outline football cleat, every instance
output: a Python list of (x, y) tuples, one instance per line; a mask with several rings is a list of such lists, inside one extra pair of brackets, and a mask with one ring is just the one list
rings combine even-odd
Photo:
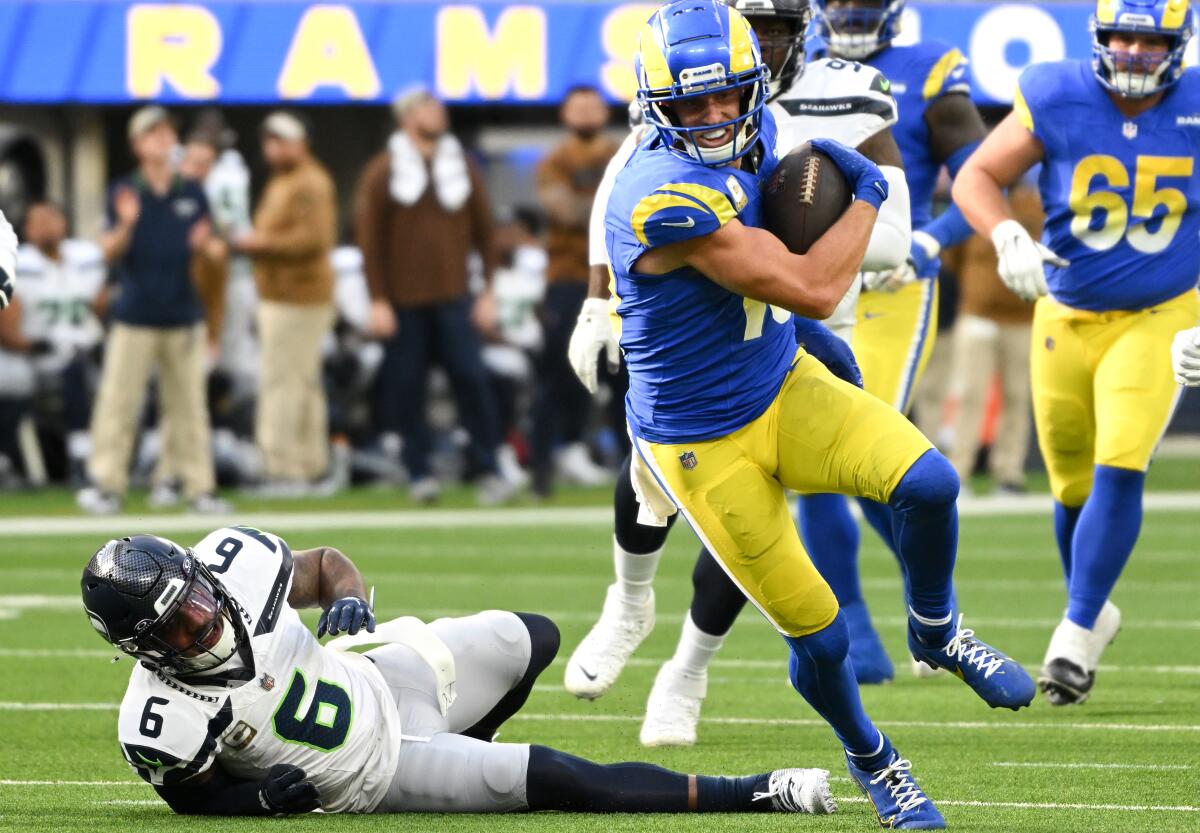
[(86, 513), (93, 515), (114, 515), (120, 512), (122, 505), (122, 497), (104, 491), (94, 486), (87, 486), (76, 493), (75, 498), (77, 506)]
[(622, 598), (617, 583), (609, 586), (601, 616), (568, 660), (564, 677), (564, 685), (569, 692), (582, 699), (595, 699), (605, 694), (615, 682), (632, 654), (655, 626), (655, 603), (652, 589), (643, 602), (630, 604)]
[(1095, 680), (1095, 672), (1104, 649), (1111, 643), (1120, 627), (1120, 610), (1110, 602), (1106, 602), (1092, 629), (1083, 628), (1065, 617), (1056, 628), (1049, 645), (1037, 680), (1038, 686), (1052, 705), (1082, 704), (1088, 699)]
[(847, 768), (854, 781), (873, 806), (881, 827), (892, 829), (943, 829), (947, 826), (942, 815), (913, 779), (911, 775), (911, 762), (893, 752), (886, 766), (873, 772), (855, 765), (850, 754), (846, 755)]
[(857, 682), (861, 685), (886, 683), (891, 681), (895, 675), (893, 665), (872, 623), (865, 602), (858, 601), (842, 606), (841, 610), (846, 620), (850, 640), (849, 655)]
[(640, 733), (640, 743), (647, 747), (670, 746), (689, 746), (696, 744), (697, 730), (701, 707), (707, 691), (707, 674), (689, 674), (672, 661), (667, 661), (659, 671), (647, 702), (646, 713)]
[(962, 680), (992, 708), (1004, 707), (1016, 710), (1030, 704), (1036, 692), (1034, 681), (1019, 663), (975, 637), (973, 629), (962, 628), (963, 615), (959, 613), (951, 638), (940, 648), (926, 645), (919, 639), (910, 620), (908, 641), (913, 657), (933, 667), (945, 669)]
[(912, 675), (918, 679), (931, 679), (936, 678), (944, 673), (943, 669), (933, 667), (915, 658), (911, 658), (911, 667)]
[(837, 806), (829, 787), (829, 771), (822, 769), (792, 768), (777, 770), (770, 773), (767, 792), (755, 792), (752, 797), (754, 801), (770, 799), (774, 810), (778, 812), (801, 813), (824, 815), (836, 812)]

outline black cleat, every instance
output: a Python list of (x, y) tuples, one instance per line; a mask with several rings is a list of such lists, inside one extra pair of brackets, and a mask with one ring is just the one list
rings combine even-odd
[(1052, 660), (1043, 666), (1039, 674), (1037, 682), (1039, 688), (1045, 695), (1050, 704), (1055, 706), (1081, 704), (1087, 700), (1095, 680), (1095, 672), (1089, 672), (1069, 660), (1060, 657)]

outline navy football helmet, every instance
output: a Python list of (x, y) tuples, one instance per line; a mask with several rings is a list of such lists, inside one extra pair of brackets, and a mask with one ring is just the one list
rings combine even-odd
[[(729, 4), (738, 10), (754, 27), (764, 61), (771, 70), (768, 101), (772, 100), (792, 86), (803, 71), (805, 60), (805, 41), (813, 14), (810, 0), (729, 0)], [(782, 21), (789, 27), (786, 34), (767, 37), (762, 30), (773, 21)]]

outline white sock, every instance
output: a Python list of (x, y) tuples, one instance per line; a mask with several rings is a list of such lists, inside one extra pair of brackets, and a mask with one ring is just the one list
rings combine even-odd
[(909, 612), (910, 616), (918, 623), (927, 627), (941, 627), (948, 626), (951, 622), (953, 618), (953, 614), (949, 612), (946, 616), (936, 619), (921, 616), (910, 607)]
[(704, 675), (714, 656), (725, 642), (725, 635), (716, 636), (705, 633), (693, 622), (689, 613), (685, 617), (679, 642), (672, 661), (681, 669), (692, 675)]
[(662, 548), (647, 554), (634, 554), (623, 549), (614, 537), (613, 545), (614, 563), (618, 589), (624, 601), (631, 603), (642, 603), (648, 598), (662, 552)]
[(67, 439), (67, 444), (68, 454), (71, 459), (85, 460), (91, 455), (91, 443), (90, 436), (87, 431), (81, 430), (69, 432)]

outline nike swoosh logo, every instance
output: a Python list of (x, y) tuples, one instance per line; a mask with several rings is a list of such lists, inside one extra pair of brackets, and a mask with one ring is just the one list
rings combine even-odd
[(878, 191), (882, 197), (887, 198), (887, 192), (884, 186), (880, 182), (876, 181), (877, 182), (872, 183)]
[(662, 225), (667, 226), (683, 228), (692, 228), (695, 224), (694, 218), (688, 217), (685, 223), (663, 221)]
[(590, 681), (594, 681), (598, 678), (598, 673), (592, 673), (582, 666), (578, 666), (580, 670), (586, 678)]
[(134, 753), (144, 762), (148, 765), (157, 768), (161, 768), (163, 765), (161, 760), (149, 759), (139, 752)]

